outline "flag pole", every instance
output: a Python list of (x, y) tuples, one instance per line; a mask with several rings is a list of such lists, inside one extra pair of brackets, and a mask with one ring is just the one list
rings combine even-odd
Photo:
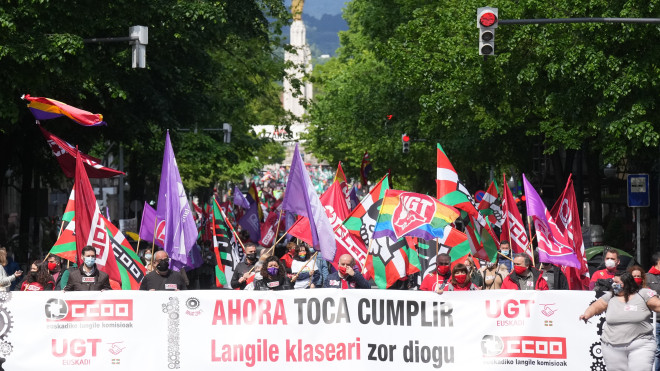
[(437, 262), (437, 258), (439, 251), (439, 238), (436, 238), (436, 258), (436, 288), (439, 283), (439, 275), (437, 269), (438, 269)]
[(297, 279), (297, 278), (301, 272), (309, 263), (313, 258), (315, 263), (315, 259), (318, 254), (318, 251), (316, 251), (312, 256), (300, 269), (292, 278), (291, 282), (293, 283), (294, 282), (293, 278)]
[[(275, 247), (288, 233), (295, 224), (294, 222), (294, 224), (267, 250), (265, 254), (271, 254), (272, 251)], [(252, 267), (247, 273), (251, 273), (253, 269), (254, 269), (256, 265)], [(263, 253), (262, 254), (263, 256)]]
[(139, 252), (140, 243), (141, 239), (139, 236), (139, 233), (138, 235), (138, 241), (136, 249), (136, 254), (140, 253)]
[[(507, 231), (508, 239), (510, 247), (513, 245), (511, 245), (510, 226), (508, 226)], [(508, 189), (508, 185), (506, 182), (506, 175), (507, 174), (503, 173), (503, 187), (507, 187)], [(503, 216), (505, 217), (504, 223), (508, 223), (508, 215), (507, 215)], [(504, 197), (505, 201), (506, 203), (506, 197)], [(511, 205), (508, 206), (511, 207)], [(508, 214), (508, 210), (507, 213)]]
[(533, 245), (531, 237), (532, 237), (531, 228), (531, 224), (533, 219), (534, 218), (528, 215), (527, 218), (528, 224), (528, 228), (530, 239), (529, 246), (529, 250), (531, 254), (532, 264), (534, 266), (536, 265), (535, 262), (533, 250)]
[[(307, 288), (313, 284), (313, 274), (316, 270), (316, 259), (315, 257), (314, 261), (311, 272), (312, 272), (310, 276), (310, 282), (308, 284), (305, 288)], [(314, 255), (316, 256), (318, 253), (317, 251)]]
[[(60, 229), (59, 231), (57, 241), (60, 238), (62, 233), (64, 224), (64, 220), (62, 220)], [(42, 263), (46, 261), (50, 255), (50, 250), (47, 255), (42, 262)]]
[(229, 227), (234, 237), (239, 243), (243, 249), (243, 251), (245, 251), (245, 247), (238, 235), (229, 221), (224, 212), (219, 206), (216, 199), (214, 197), (214, 203), (215, 201), (216, 205), (220, 211), (224, 221)]
[(154, 228), (152, 240), (152, 246), (151, 250), (152, 258), (152, 265), (154, 260), (153, 255), (154, 257), (155, 244), (156, 232), (158, 219), (156, 216), (154, 224)]

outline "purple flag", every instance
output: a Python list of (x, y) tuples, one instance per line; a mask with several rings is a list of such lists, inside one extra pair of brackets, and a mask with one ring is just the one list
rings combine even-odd
[(357, 189), (355, 185), (351, 188), (351, 190), (349, 196), (350, 203), (349, 207), (349, 211), (351, 211), (360, 204), (360, 201), (357, 195)]
[(235, 205), (239, 206), (247, 210), (248, 209), (250, 208), (250, 203), (243, 194), (238, 187), (239, 186), (235, 186), (234, 192), (234, 196), (233, 200), (234, 204)]
[(545, 205), (536, 191), (523, 174), (523, 181), (526, 199), (527, 214), (533, 218), (538, 244), (539, 261), (578, 268), (581, 266), (575, 251), (567, 238), (562, 234)]
[(336, 253), (336, 247), (335, 236), (329, 220), (317, 194), (299, 152), (298, 144), (296, 144), (282, 205), (283, 209), (308, 218), (312, 235), (313, 247), (321, 252), (322, 257), (326, 260), (333, 261)]
[[(169, 255), (172, 269), (179, 270), (185, 267), (196, 268), (195, 263), (199, 264), (201, 260), (201, 254), (199, 249), (193, 249), (197, 238), (197, 228), (185, 192), (180, 176), (176, 160), (173, 151), (168, 130), (167, 134), (163, 160), (156, 217), (165, 224), (163, 230), (164, 249)], [(161, 234), (159, 227), (156, 236)], [(199, 255), (193, 258), (192, 254)]]
[(261, 237), (260, 224), (258, 214), (258, 204), (255, 202), (251, 204), (251, 205), (243, 217), (241, 217), (238, 223), (244, 229), (248, 231), (250, 235), (250, 239), (255, 243), (259, 243)]
[[(158, 238), (154, 239), (154, 232), (158, 226), (156, 223), (156, 210), (154, 209), (145, 201), (141, 222), (139, 233), (139, 238), (148, 242), (154, 242), (157, 246), (163, 247), (163, 240)], [(161, 226), (161, 230), (163, 230), (164, 224)]]

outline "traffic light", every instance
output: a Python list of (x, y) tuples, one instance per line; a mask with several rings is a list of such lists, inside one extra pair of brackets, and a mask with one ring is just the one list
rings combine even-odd
[(410, 138), (406, 133), (402, 134), (402, 150), (404, 154), (409, 152), (410, 146)]
[(491, 55), (495, 55), (495, 30), (498, 25), (498, 9), (489, 7), (477, 8), (477, 25), (479, 29), (479, 55), (483, 55), (487, 56)]

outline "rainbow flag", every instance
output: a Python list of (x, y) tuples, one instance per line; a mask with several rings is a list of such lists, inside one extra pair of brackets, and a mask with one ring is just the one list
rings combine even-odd
[(435, 238), (442, 238), (444, 227), (456, 220), (460, 216), (459, 210), (441, 203), (431, 196), (410, 192), (388, 189), (385, 194), (376, 225), (373, 238), (387, 236), (395, 240), (406, 236), (422, 238), (428, 240)]
[(107, 123), (103, 121), (103, 116), (100, 114), (94, 114), (71, 106), (59, 101), (47, 98), (39, 97), (32, 97), (27, 94), (22, 97), (22, 99), (29, 101), (28, 107), (37, 120), (45, 120), (52, 119), (63, 116), (69, 117), (70, 119), (83, 126), (96, 126), (107, 125)]

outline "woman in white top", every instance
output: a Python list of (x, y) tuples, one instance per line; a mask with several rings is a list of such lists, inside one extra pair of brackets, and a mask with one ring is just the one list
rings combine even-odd
[(654, 327), (651, 321), (652, 311), (660, 311), (660, 300), (654, 290), (639, 287), (632, 275), (627, 272), (613, 278), (612, 291), (608, 291), (586, 309), (584, 313), (579, 318), (585, 321), (595, 315), (606, 312), (606, 319), (601, 337), (603, 359), (608, 371), (648, 371), (652, 370), (656, 346), (656, 342), (653, 335)]
[(2, 267), (0, 270), (0, 291), (9, 291), (9, 287), (14, 280), (22, 275), (22, 271), (20, 270), (16, 271), (13, 275), (7, 276), (5, 269), (8, 263), (7, 256), (7, 250), (3, 246), (0, 250), (0, 264)]

